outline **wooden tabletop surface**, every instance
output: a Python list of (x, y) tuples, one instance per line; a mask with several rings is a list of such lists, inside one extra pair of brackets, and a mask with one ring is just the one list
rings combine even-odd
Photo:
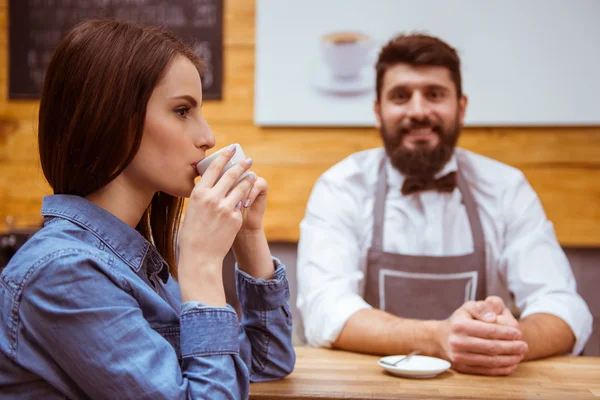
[(430, 379), (409, 379), (392, 376), (377, 365), (378, 356), (372, 356), (339, 351), (306, 347), (296, 347), (297, 360), (294, 372), (285, 379), (279, 381), (251, 384), (250, 398), (265, 400), (314, 399), (326, 400), (341, 399), (348, 400), (369, 399), (373, 400), (386, 399), (547, 399), (568, 400), (594, 398), (600, 398), (600, 357), (556, 357), (543, 360), (522, 363), (514, 373), (505, 377), (489, 377), (460, 374), (450, 370)]

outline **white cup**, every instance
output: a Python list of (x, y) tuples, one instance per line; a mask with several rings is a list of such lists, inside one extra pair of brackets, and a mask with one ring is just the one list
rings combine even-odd
[(323, 36), (321, 39), (321, 53), (334, 78), (343, 79), (350, 79), (358, 76), (361, 70), (367, 64), (370, 55), (374, 47), (374, 42), (368, 35), (356, 32), (333, 32)]
[[(224, 167), (220, 175), (217, 180), (221, 178), (225, 173), (228, 170), (234, 166), (241, 161), (245, 160), (246, 157), (241, 147), (238, 143), (235, 143), (236, 149), (234, 154)], [(205, 173), (209, 166), (220, 154), (220, 153), (230, 147), (228, 146), (219, 150), (205, 158), (200, 162), (196, 166), (198, 172), (201, 176)], [(249, 171), (247, 169), (240, 177), (237, 181), (236, 184), (238, 183), (248, 175)]]

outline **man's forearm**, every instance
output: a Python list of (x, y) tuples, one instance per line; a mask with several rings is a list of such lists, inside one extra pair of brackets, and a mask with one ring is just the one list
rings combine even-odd
[(530, 315), (518, 323), (523, 335), (523, 339), (528, 343), (528, 351), (525, 356), (525, 360), (532, 360), (549, 356), (569, 353), (572, 351), (575, 341), (575, 337), (571, 329), (563, 320), (556, 316), (550, 314), (540, 313)]
[(418, 350), (424, 355), (437, 355), (439, 351), (436, 339), (436, 330), (439, 325), (440, 321), (424, 321), (400, 318), (380, 310), (374, 309), (365, 309), (357, 312), (348, 320), (338, 338), (333, 344), (334, 348), (364, 353), (385, 355), (400, 354), (407, 354), (414, 350)]

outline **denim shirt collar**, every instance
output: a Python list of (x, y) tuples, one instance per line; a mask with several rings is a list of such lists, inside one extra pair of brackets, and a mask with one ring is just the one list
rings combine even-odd
[(137, 273), (145, 266), (146, 272), (150, 275), (158, 275), (166, 284), (169, 274), (167, 264), (153, 245), (146, 240), (137, 230), (131, 227), (109, 212), (80, 196), (68, 195), (52, 195), (44, 197), (41, 214), (45, 217), (55, 217), (67, 220), (91, 232)]

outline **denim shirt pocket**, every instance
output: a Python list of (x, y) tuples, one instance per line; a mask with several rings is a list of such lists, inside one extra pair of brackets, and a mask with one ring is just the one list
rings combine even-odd
[(170, 325), (168, 326), (164, 326), (156, 328), (153, 328), (156, 332), (160, 334), (164, 339), (168, 341), (175, 351), (180, 364), (181, 364), (182, 360), (180, 345), (180, 325)]

